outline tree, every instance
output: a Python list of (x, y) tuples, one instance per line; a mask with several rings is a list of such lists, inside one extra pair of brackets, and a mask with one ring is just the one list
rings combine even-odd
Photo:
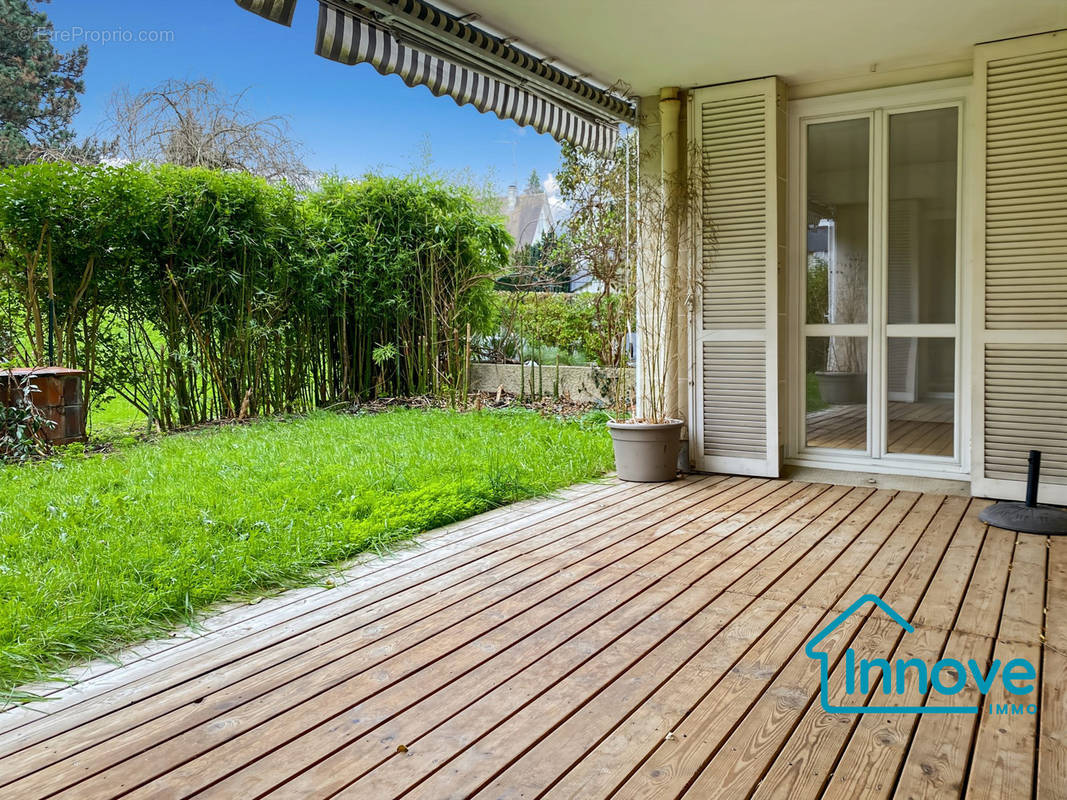
[(544, 187), (536, 169), (533, 169), (528, 179), (528, 183), (526, 189), (527, 193), (544, 193)]
[(35, 147), (30, 152), (30, 160), (41, 162), (67, 162), (79, 165), (91, 166), (103, 164), (117, 155), (118, 145), (117, 140), (105, 140), (95, 137), (88, 137), (78, 142), (70, 141), (51, 146)]
[(227, 95), (208, 79), (190, 80), (168, 80), (149, 90), (134, 95), (127, 86), (112, 95), (108, 116), (108, 134), (117, 140), (117, 156), (132, 162), (151, 162), (249, 173), (274, 181), (285, 179), (293, 183), (303, 183), (311, 174), (302, 161), (302, 145), (291, 137), (288, 120), (281, 116), (257, 117), (245, 106), (246, 94)]
[(570, 284), (571, 267), (565, 251), (559, 246), (555, 230), (549, 229), (537, 241), (514, 249), (511, 254), (511, 267), (508, 273), (497, 278), (498, 289), (506, 291), (567, 292)]
[(0, 0), (0, 166), (32, 161), (43, 151), (63, 151), (71, 148), (74, 138), (70, 123), (79, 108), (78, 95), (85, 91), (82, 77), (88, 60), (88, 48), (83, 45), (68, 53), (57, 52), (52, 41), (53, 27), (46, 14), (34, 7), (44, 0), (21, 0)]
[(563, 144), (561, 168), (556, 175), (562, 199), (570, 211), (562, 233), (552, 245), (552, 261), (569, 264), (573, 275), (589, 275), (597, 292), (596, 312), (599, 327), (603, 334), (603, 352), (595, 354), (599, 363), (604, 366), (623, 365), (626, 361), (625, 339), (634, 324), (634, 263), (636, 255), (636, 197), (638, 153), (630, 151), (634, 143), (623, 137), (614, 151), (606, 155), (583, 150), (570, 144)]

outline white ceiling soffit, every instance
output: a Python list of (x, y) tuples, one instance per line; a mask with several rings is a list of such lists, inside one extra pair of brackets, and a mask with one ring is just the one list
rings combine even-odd
[(664, 86), (698, 86), (777, 74), (791, 84), (850, 77), (876, 70), (929, 65), (970, 58), (975, 43), (1067, 28), (1067, 0), (452, 0), (447, 4), (459, 14), (478, 13), (480, 24), (518, 38), (517, 45), (552, 58), (606, 86), (624, 80), (637, 95), (655, 94)]

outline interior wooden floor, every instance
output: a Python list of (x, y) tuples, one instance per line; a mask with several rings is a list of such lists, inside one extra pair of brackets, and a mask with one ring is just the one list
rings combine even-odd
[[(888, 407), (888, 452), (947, 457), (954, 455), (953, 422), (953, 405), (949, 403), (919, 403), (889, 402)], [(833, 405), (806, 415), (806, 439), (808, 447), (835, 448), (854, 450), (867, 450), (867, 409), (866, 404)]]
[[(0, 798), (104, 797), (621, 798), (1064, 798), (1067, 772), (1067, 540), (990, 530), (976, 517), (986, 500), (726, 476), (697, 476), (666, 485), (613, 484), (577, 487), (554, 499), (519, 504), (423, 537), (420, 547), (354, 566), (337, 584), (292, 591), (253, 605), (235, 605), (205, 620), (203, 626), (72, 673), (73, 684), (33, 687), (51, 698), (0, 714)], [(842, 654), (850, 647), (862, 658), (975, 659), (979, 664), (1027, 657), (1040, 671), (1038, 697), (1012, 698), (996, 687), (984, 698), (972, 684), (952, 702), (983, 707), (982, 714), (830, 714), (819, 706), (819, 663), (805, 653), (805, 643), (868, 592), (879, 595), (915, 627), (907, 633), (871, 603), (847, 619), (820, 646), (830, 666), (828, 692), (834, 704), (846, 702)], [(1037, 712), (1002, 716), (985, 713), (987, 705), (1032, 702)], [(913, 680), (907, 687), (907, 701), (921, 706), (926, 700)]]

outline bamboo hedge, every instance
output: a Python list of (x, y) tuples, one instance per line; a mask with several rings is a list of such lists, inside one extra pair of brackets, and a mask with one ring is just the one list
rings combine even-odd
[(501, 220), (484, 212), (470, 192), (429, 179), (371, 177), (355, 182), (332, 178), (306, 196), (248, 175), (165, 166), (85, 167), (51, 162), (0, 171), (0, 362), (33, 365), (52, 363), (85, 369), (90, 376), (89, 399), (121, 394), (165, 429), (213, 419), (294, 411), (381, 394), (450, 393), (464, 392), (470, 336), (486, 332), (493, 320), (492, 278), (506, 269), (511, 242)]

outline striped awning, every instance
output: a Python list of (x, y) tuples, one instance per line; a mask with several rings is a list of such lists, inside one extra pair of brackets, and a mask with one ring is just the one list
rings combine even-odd
[[(597, 87), (515, 47), (477, 27), (418, 0), (320, 0), (316, 53), (344, 64), (370, 63), (382, 75), (397, 74), (410, 86), (424, 85), (438, 96), (450, 96), (458, 105), (468, 104), (566, 141), (597, 152), (610, 152), (616, 145), (620, 123), (634, 124), (635, 108), (629, 100)], [(296, 0), (235, 0), (241, 7), (281, 24), (291, 25)]]
[(236, 0), (239, 6), (270, 20), (287, 26), (291, 26), (297, 0)]

